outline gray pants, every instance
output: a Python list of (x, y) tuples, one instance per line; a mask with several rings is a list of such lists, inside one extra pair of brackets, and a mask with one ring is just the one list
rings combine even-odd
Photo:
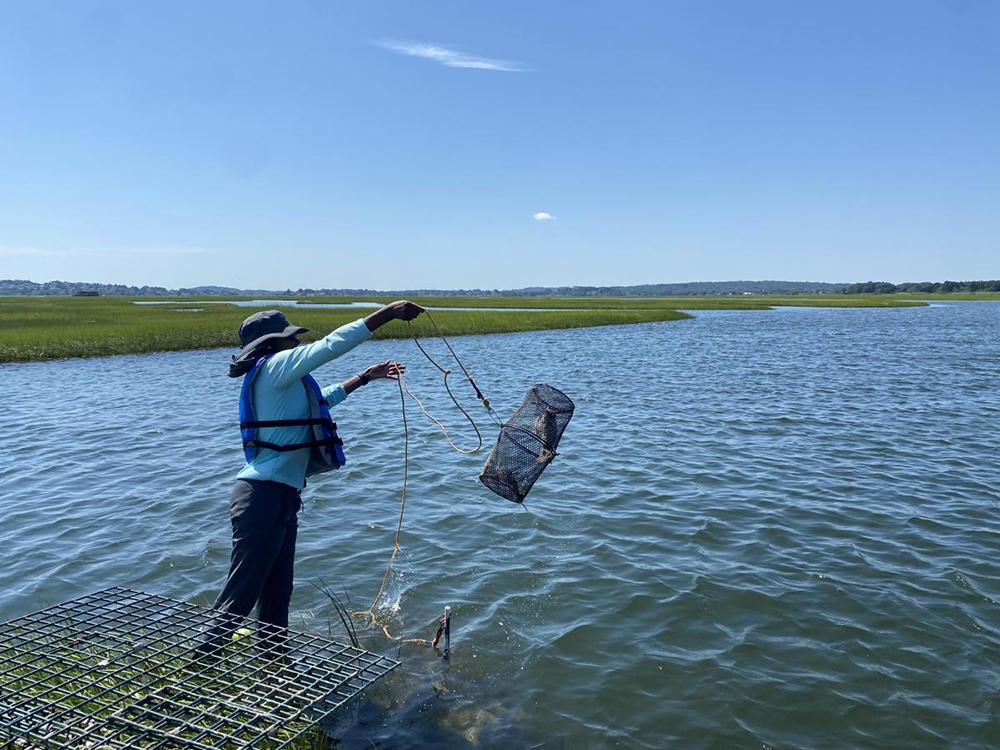
[(264, 626), (261, 634), (278, 643), (284, 641), (288, 623), (288, 613), (293, 584), (293, 569), (297, 529), (297, 514), (301, 507), (300, 490), (287, 485), (270, 481), (238, 480), (232, 491), (230, 505), (233, 540), (229, 575), (212, 608), (216, 613), (204, 640), (206, 646), (221, 645), (257, 604), (257, 618)]

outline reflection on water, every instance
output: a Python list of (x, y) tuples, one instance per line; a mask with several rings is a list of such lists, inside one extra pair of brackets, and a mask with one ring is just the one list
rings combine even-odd
[[(429, 638), (445, 604), (453, 607), (452, 659), (445, 665), (427, 649), (390, 643), (374, 630), (362, 631), (363, 645), (400, 655), (405, 665), (368, 695), (344, 741), (345, 747), (997, 747), (1000, 727), (996, 698), (1000, 671), (1000, 505), (996, 479), (1000, 305), (977, 303), (906, 309), (709, 312), (675, 323), (454, 339), (452, 343), (502, 417), (513, 411), (530, 385), (546, 381), (566, 392), (578, 405), (555, 460), (532, 490), (526, 510), (490, 494), (476, 479), (486, 452), (466, 457), (450, 451), (436, 427), (408, 405), (410, 464), (401, 556), (389, 593), (398, 606), (393, 634)], [(226, 499), (241, 458), (236, 413), (239, 382), (225, 377), (230, 351), (196, 352), (0, 366), (5, 457), (0, 466), (5, 521), (0, 556), (0, 612), (6, 620), (113, 584), (209, 604), (227, 570), (229, 539)], [(398, 390), (388, 382), (370, 385), (336, 409), (350, 464), (310, 484), (301, 521), (293, 616), (299, 627), (339, 632), (343, 625), (312, 581), (328, 583), (363, 608), (379, 586), (399, 511), (404, 445)], [(407, 382), (462, 446), (475, 442), (441, 387), (440, 375), (408, 341), (373, 341), (319, 371), (321, 383), (343, 379), (372, 362), (393, 358), (408, 362)], [(481, 416), (468, 384), (451, 377), (452, 388)], [(488, 448), (497, 435), (482, 418)]]

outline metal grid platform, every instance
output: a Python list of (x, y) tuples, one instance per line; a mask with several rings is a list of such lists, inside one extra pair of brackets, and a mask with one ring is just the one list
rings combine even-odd
[(208, 608), (121, 588), (111, 588), (0, 625), (0, 746), (15, 748), (68, 748), (89, 750), (211, 748), (282, 748), (299, 746), (308, 732), (400, 663), (393, 660), (313, 634), (291, 632), (281, 648), (258, 636), (257, 624), (249, 620), (227, 641), (220, 657), (198, 656), (195, 647), (210, 616)]

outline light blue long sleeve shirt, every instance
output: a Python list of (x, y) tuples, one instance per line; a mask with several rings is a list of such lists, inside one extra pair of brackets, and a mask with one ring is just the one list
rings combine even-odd
[[(258, 421), (308, 418), (310, 410), (308, 396), (300, 378), (320, 366), (344, 354), (371, 337), (371, 333), (362, 319), (342, 326), (318, 341), (275, 353), (268, 358), (260, 368), (253, 382), (252, 395), (254, 414)], [(301, 489), (305, 486), (306, 473), (311, 449), (304, 449), (282, 452), (264, 449), (238, 473), (237, 479), (264, 480), (275, 481)], [(306, 426), (260, 428), (260, 439), (280, 445), (311, 441), (311, 428)], [(341, 383), (321, 389), (331, 408), (345, 399), (347, 394)]]

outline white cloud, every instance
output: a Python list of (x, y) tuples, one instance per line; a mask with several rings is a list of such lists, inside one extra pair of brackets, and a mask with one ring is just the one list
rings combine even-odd
[(540, 221), (555, 221), (556, 217), (546, 212), (538, 212), (533, 215), (535, 220)]
[(375, 42), (379, 47), (398, 54), (432, 60), (448, 67), (489, 70), (508, 72), (524, 72), (527, 68), (516, 62), (486, 58), (467, 54), (436, 45), (421, 43), (412, 43), (389, 40), (384, 40)]

